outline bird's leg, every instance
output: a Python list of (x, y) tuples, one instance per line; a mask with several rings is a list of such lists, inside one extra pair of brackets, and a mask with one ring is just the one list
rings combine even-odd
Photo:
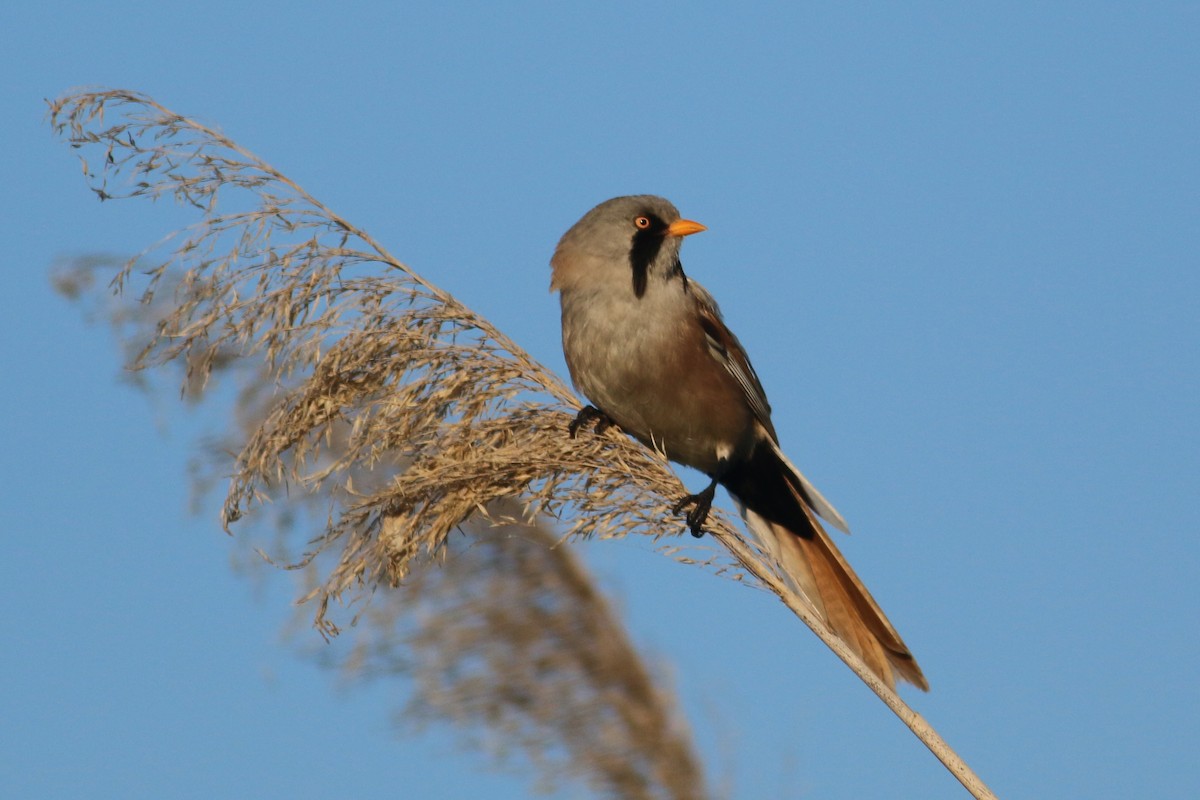
[(680, 499), (673, 507), (673, 513), (678, 514), (689, 505), (693, 506), (686, 516), (686, 520), (690, 531), (694, 537), (699, 538), (704, 535), (703, 527), (709, 514), (714, 499), (717, 486), (728, 471), (731, 465), (730, 459), (726, 457), (719, 457), (716, 470), (709, 485), (699, 493), (688, 495)]
[(616, 423), (605, 413), (594, 406), (588, 405), (580, 410), (575, 418), (567, 428), (571, 439), (576, 438), (578, 430), (594, 423), (594, 432), (599, 435), (603, 433)]
[(685, 496), (674, 505), (673, 513), (678, 514), (689, 505), (693, 506), (686, 516), (689, 529), (693, 536), (699, 538), (704, 535), (703, 527), (709, 515), (717, 486), (731, 466), (729, 458), (721, 457), (718, 461), (716, 470), (709, 485), (699, 493)]
[(689, 505), (693, 506), (686, 515), (686, 519), (690, 532), (695, 537), (700, 539), (704, 534), (703, 526), (707, 519), (715, 496), (718, 479), (714, 478), (708, 486), (699, 493), (688, 495), (679, 500), (673, 507), (673, 513), (678, 514)]

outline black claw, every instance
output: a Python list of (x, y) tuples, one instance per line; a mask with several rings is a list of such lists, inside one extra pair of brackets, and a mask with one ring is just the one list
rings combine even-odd
[(579, 429), (594, 424), (594, 433), (602, 434), (616, 423), (608, 415), (591, 405), (587, 405), (580, 410), (574, 420), (568, 425), (569, 438), (575, 439)]
[(678, 514), (689, 505), (693, 506), (688, 512), (685, 518), (691, 533), (694, 537), (699, 538), (703, 536), (705, 532), (703, 528), (709, 514), (714, 497), (717, 483), (715, 481), (700, 493), (685, 496), (674, 505), (673, 513)]

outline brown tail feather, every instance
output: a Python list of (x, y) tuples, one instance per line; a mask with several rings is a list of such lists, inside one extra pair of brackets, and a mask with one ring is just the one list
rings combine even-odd
[[(816, 519), (809, 513), (815, 533), (811, 538), (790, 534), (790, 541), (797, 543), (812, 571), (825, 577), (818, 580), (818, 587), (836, 599), (832, 604), (826, 600), (827, 615), (832, 618), (836, 615), (847, 618), (842, 624), (851, 630), (863, 647), (860, 653), (876, 673), (886, 677), (891, 672), (925, 691), (929, 686), (913, 656), (882, 610)], [(828, 611), (830, 604), (841, 608), (837, 613)], [(835, 624), (830, 624), (834, 631), (845, 637)]]
[(779, 561), (784, 572), (823, 617), (831, 630), (862, 658), (872, 671), (893, 688), (898, 678), (927, 691), (929, 686), (914, 658), (882, 610), (826, 533), (796, 484), (807, 484), (792, 466), (772, 451), (759, 447), (751, 461), (729, 473), (723, 482), (737, 501), (749, 526), (762, 543)]
[(813, 533), (809, 536), (798, 535), (779, 523), (771, 522), (751, 510), (744, 509), (743, 514), (751, 528), (778, 560), (785, 574), (821, 614), (829, 628), (863, 659), (873, 672), (893, 689), (897, 679), (906, 681), (925, 691), (929, 686), (914, 658), (882, 611), (816, 520), (812, 519)]

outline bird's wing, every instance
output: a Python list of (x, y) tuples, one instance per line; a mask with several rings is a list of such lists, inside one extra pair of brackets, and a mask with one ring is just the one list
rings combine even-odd
[(764, 389), (744, 349), (735, 335), (726, 326), (714, 299), (703, 287), (693, 280), (688, 285), (696, 300), (699, 320), (704, 332), (709, 352), (736, 380), (756, 418), (768, 435), (771, 448), (791, 473), (789, 481), (814, 511), (841, 532), (850, 533), (844, 518), (816, 488), (784, 455), (778, 444), (778, 439), (770, 417), (771, 412)]
[(726, 326), (714, 298), (697, 282), (689, 280), (688, 287), (696, 301), (698, 316), (710, 354), (718, 361), (737, 382), (756, 418), (769, 433), (772, 440), (777, 438), (770, 418), (771, 410), (761, 383), (744, 349), (735, 335)]

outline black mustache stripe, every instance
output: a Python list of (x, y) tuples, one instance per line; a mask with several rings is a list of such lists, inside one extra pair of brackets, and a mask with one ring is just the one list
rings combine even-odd
[(641, 298), (646, 291), (650, 266), (656, 259), (664, 243), (667, 226), (658, 216), (646, 214), (651, 223), (648, 228), (637, 230), (633, 235), (629, 258), (632, 270), (633, 289), (636, 297)]

